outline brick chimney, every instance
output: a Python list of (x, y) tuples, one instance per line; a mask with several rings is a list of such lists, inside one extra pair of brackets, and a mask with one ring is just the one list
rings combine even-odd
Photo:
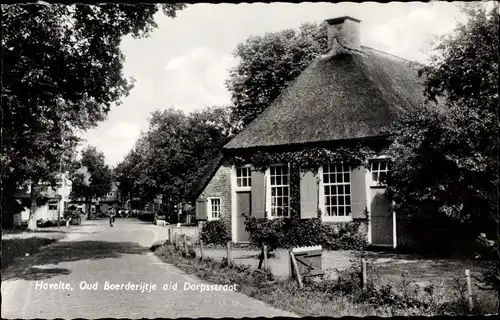
[(341, 53), (346, 53), (354, 51), (360, 51), (360, 20), (347, 16), (346, 16), (325, 20), (328, 24), (327, 31), (328, 40), (329, 56), (335, 55)]

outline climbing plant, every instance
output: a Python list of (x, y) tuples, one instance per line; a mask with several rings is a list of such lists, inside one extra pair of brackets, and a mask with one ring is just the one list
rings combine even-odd
[(360, 143), (352, 146), (344, 146), (333, 148), (324, 147), (304, 148), (298, 150), (279, 152), (281, 151), (269, 151), (261, 150), (254, 152), (241, 153), (231, 158), (234, 165), (238, 166), (246, 164), (252, 164), (257, 170), (264, 171), (269, 165), (277, 163), (289, 163), (291, 168), (297, 168), (303, 171), (308, 170), (315, 172), (322, 165), (329, 162), (342, 161), (348, 162), (354, 168), (367, 164), (367, 159), (377, 154), (376, 148), (371, 147), (366, 144)]

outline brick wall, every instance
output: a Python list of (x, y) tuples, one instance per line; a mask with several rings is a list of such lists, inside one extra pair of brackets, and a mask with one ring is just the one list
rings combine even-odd
[(231, 219), (231, 166), (224, 163), (218, 169), (215, 174), (210, 181), (201, 194), (199, 198), (216, 197), (221, 197), (221, 216)]

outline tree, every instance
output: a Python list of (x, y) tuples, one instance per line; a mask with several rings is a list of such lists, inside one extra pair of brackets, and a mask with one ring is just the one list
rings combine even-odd
[(105, 196), (111, 189), (113, 181), (113, 177), (112, 170), (105, 163), (105, 158), (103, 153), (99, 151), (94, 147), (89, 146), (82, 151), (82, 157), (79, 164), (79, 168), (73, 172), (72, 179), (73, 184), (70, 197), (73, 199), (84, 199), (87, 206), (87, 213), (89, 213), (92, 199), (96, 199)]
[(138, 154), (132, 149), (126, 156), (124, 160), (117, 164), (114, 170), (114, 175), (118, 184), (119, 191), (123, 199), (127, 199), (132, 203), (134, 197), (138, 195), (134, 193), (135, 182), (137, 181), (137, 177), (134, 170), (135, 166), (139, 163), (140, 159)]
[[(446, 216), (466, 227), (460, 237), (476, 237), (481, 233), (481, 240), (493, 248), (500, 260), (498, 203), (499, 137), (500, 127), (498, 115), (499, 97), (498, 93), (499, 23), (498, 8), (488, 10), (481, 6), (465, 6), (464, 11), (468, 17), (467, 23), (458, 25), (455, 34), (446, 37), (436, 46), (437, 54), (433, 57), (431, 66), (422, 70), (426, 77), (425, 92), (429, 100), (440, 104), (440, 108), (428, 107), (419, 112), (407, 115), (393, 128), (394, 142), (389, 150), (393, 161), (390, 190), (398, 204), (398, 212), (410, 216)], [(500, 291), (500, 264), (492, 269), (491, 284)]]
[(160, 8), (168, 16), (175, 17), (176, 11), (184, 9), (184, 4), (138, 4), (133, 6), (126, 4), (112, 4), (92, 5), (82, 4), (68, 5), (26, 4), (2, 5), (2, 122), (1, 128), (2, 146), (2, 197), (11, 197), (14, 190), (28, 180), (33, 182), (33, 190), (36, 196), (37, 185), (40, 181), (53, 180), (68, 144), (73, 147), (77, 139), (76, 131), (91, 128), (104, 119), (113, 104), (118, 105), (132, 87), (132, 80), (126, 79), (122, 73), (124, 57), (119, 48), (122, 37), (129, 34), (136, 38), (146, 37), (156, 26), (153, 17)]
[(117, 167), (117, 180), (125, 182), (124, 188), (128, 194), (134, 194), (140, 197), (144, 201), (151, 201), (158, 194), (162, 194), (164, 203), (171, 206), (189, 201), (189, 197), (193, 189), (222, 146), (228, 141), (234, 131), (230, 117), (231, 113), (229, 107), (212, 107), (197, 111), (189, 115), (185, 115), (182, 111), (172, 108), (162, 111), (156, 111), (151, 115), (149, 130), (140, 138), (135, 147)]
[(237, 46), (234, 56), (240, 59), (239, 64), (230, 71), (230, 77), (225, 84), (230, 92), (233, 104), (233, 120), (243, 126), (249, 123), (269, 105), (310, 63), (313, 59), (326, 51), (327, 47), (326, 23), (319, 25), (312, 23), (302, 24), (297, 30), (290, 29), (274, 33), (267, 33), (263, 36), (253, 36)]

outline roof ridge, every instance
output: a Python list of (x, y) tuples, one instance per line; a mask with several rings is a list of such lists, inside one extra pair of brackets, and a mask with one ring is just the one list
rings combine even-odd
[(363, 45), (362, 46), (362, 47), (370, 49), (374, 51), (375, 51), (391, 56), (399, 59), (409, 63), (420, 64), (418, 65), (426, 66), (426, 64), (416, 61), (401, 57), (394, 54), (389, 53), (375, 48)]

